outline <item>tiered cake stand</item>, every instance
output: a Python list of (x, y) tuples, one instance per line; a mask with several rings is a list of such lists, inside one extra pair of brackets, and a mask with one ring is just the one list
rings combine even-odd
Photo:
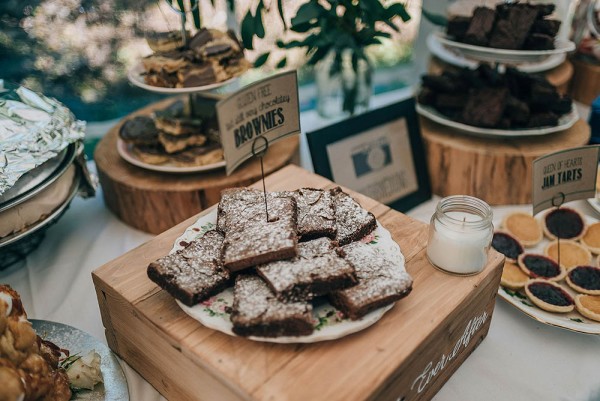
[[(540, 130), (493, 132), (498, 130), (477, 129), (468, 131), (459, 129), (458, 124), (435, 123), (430, 117), (421, 116), (421, 128), (425, 145), (433, 193), (442, 196), (461, 194), (476, 196), (493, 205), (512, 204), (525, 204), (531, 202), (531, 193), (532, 161), (538, 157), (562, 149), (586, 145), (590, 137), (590, 130), (588, 125), (578, 117), (575, 109), (564, 121), (563, 130), (548, 128)], [(511, 62), (515, 66), (525, 72), (536, 73), (544, 73), (549, 81), (562, 93), (566, 92), (573, 73), (573, 66), (566, 58), (566, 53), (572, 46), (563, 43), (559, 46), (565, 51)], [(478, 59), (478, 52), (466, 54), (451, 47), (445, 46), (439, 41), (440, 33), (434, 33), (428, 39), (428, 46), (432, 54), (429, 71), (437, 73), (446, 68), (468, 67), (473, 68), (481, 61), (489, 62), (492, 51), (487, 50), (485, 55)], [(506, 55), (498, 53), (499, 64), (507, 62)]]

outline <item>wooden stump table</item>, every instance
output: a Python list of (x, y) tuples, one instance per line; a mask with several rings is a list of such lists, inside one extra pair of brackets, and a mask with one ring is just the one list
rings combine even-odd
[[(116, 216), (127, 224), (141, 230), (155, 234), (161, 233), (184, 220), (217, 203), (222, 189), (238, 186), (246, 186), (260, 179), (260, 163), (258, 159), (249, 160), (241, 166), (230, 176), (226, 176), (224, 168), (205, 172), (185, 174), (173, 174), (150, 171), (130, 164), (121, 158), (117, 151), (117, 142), (119, 129), (124, 121), (136, 115), (149, 115), (155, 110), (164, 108), (175, 99), (168, 99), (149, 106), (127, 116), (107, 133), (97, 146), (94, 156), (106, 205)], [(269, 174), (288, 164), (297, 152), (299, 141), (298, 137), (289, 137), (271, 145), (264, 159), (265, 174)]]
[(503, 138), (486, 138), (467, 135), (422, 118), (420, 122), (425, 146), (429, 173), (433, 193), (442, 196), (462, 194), (475, 196), (484, 200), (491, 205), (522, 204), (531, 203), (532, 179), (532, 161), (539, 157), (563, 149), (586, 145), (590, 137), (590, 129), (585, 121), (580, 120), (568, 130), (543, 136)]

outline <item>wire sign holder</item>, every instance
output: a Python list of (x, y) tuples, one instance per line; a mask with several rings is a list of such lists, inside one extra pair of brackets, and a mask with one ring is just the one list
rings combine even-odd
[[(260, 160), (261, 173), (263, 188), (264, 199), (265, 205), (266, 221), (269, 222), (268, 205), (266, 188), (263, 159), (267, 151), (269, 146), (269, 142), (263, 135), (254, 139), (251, 150), (254, 157), (258, 157)], [(255, 146), (260, 139), (264, 142), (264, 149), (256, 150)]]

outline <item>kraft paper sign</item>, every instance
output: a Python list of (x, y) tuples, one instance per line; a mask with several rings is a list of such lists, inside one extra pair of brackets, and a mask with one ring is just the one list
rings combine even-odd
[(278, 140), (288, 136), (300, 133), (300, 125), (297, 77), (295, 70), (273, 76), (244, 88), (227, 98), (219, 102), (216, 107), (224, 154), (227, 175), (231, 174), (238, 166), (255, 154), (265, 150), (265, 138), (271, 144)]
[(533, 163), (533, 211), (534, 215), (550, 207), (559, 206), (563, 203), (575, 200), (595, 197), (597, 172), (600, 153), (600, 146), (586, 146), (561, 151), (538, 158)]

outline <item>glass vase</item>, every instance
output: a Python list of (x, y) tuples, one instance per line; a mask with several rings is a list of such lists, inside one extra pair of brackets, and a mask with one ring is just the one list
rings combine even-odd
[(358, 114), (368, 109), (372, 91), (372, 69), (369, 63), (363, 59), (353, 59), (353, 54), (349, 49), (340, 52), (332, 51), (315, 65), (315, 76), (317, 88), (317, 112), (324, 118), (334, 118)]

